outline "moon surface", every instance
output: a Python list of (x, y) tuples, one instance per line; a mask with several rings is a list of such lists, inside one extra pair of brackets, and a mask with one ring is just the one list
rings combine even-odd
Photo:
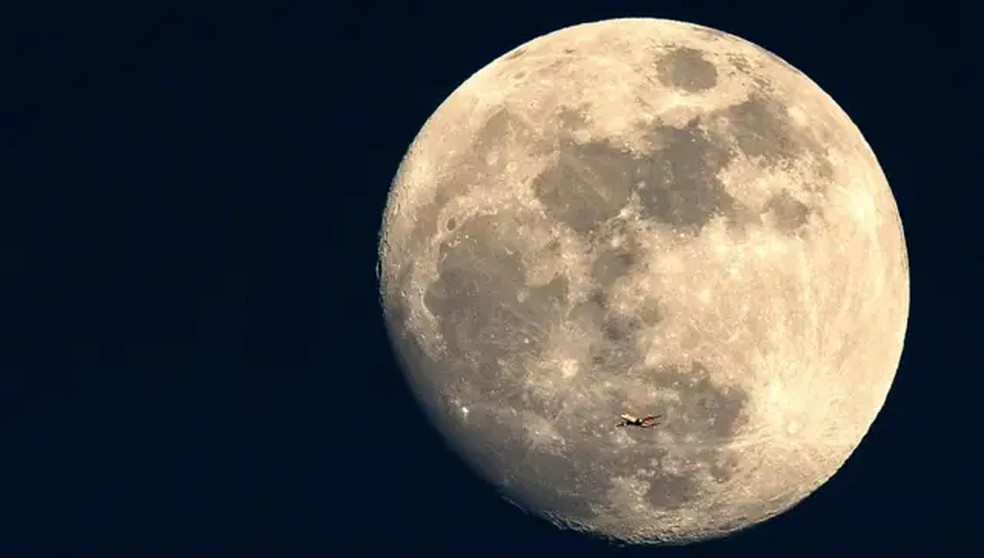
[[(765, 520), (794, 506), (834, 474), (862, 440), (885, 401), (901, 356), (909, 305), (908, 266), (903, 233), (895, 199), (872, 151), (850, 118), (818, 85), (783, 60), (750, 42), (717, 30), (670, 20), (618, 19), (570, 27), (539, 37), (501, 56), (467, 79), (425, 123), (400, 166), (389, 195), (380, 242), (381, 295), (392, 340), (413, 390), (439, 431), (470, 465), (514, 503), (564, 526), (625, 542), (680, 543), (720, 536)], [(665, 415), (656, 428), (615, 428), (622, 413)]]

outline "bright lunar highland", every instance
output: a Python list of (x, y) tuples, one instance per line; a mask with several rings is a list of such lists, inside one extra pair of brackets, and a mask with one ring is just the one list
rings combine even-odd
[[(473, 468), (513, 502), (559, 524), (621, 541), (678, 543), (716, 537), (762, 521), (792, 507), (831, 477), (857, 447), (885, 401), (901, 356), (909, 306), (908, 264), (897, 205), (873, 152), (849, 117), (817, 84), (783, 60), (748, 41), (705, 27), (668, 20), (622, 19), (579, 25), (538, 37), (496, 59), (466, 80), (440, 105), (413, 141), (392, 185), (380, 239), (381, 294), (391, 337), (410, 384), (439, 431)], [(654, 428), (615, 427), (621, 413), (663, 415)]]

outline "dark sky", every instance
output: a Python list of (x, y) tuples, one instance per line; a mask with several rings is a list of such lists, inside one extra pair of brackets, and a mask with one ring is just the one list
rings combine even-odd
[[(329, 2), (147, 7), (141, 2), (102, 12), (78, 3), (10, 22), (0, 117), (2, 172), (3, 265), (0, 275), (0, 556), (262, 556), (435, 555), (480, 556), (957, 555), (980, 549), (978, 446), (980, 417), (979, 301), (968, 294), (980, 271), (980, 172), (967, 170), (980, 134), (958, 124), (973, 118), (972, 17), (933, 4), (784, 2), (771, 9), (721, 2), (658, 2), (533, 3)], [(538, 35), (580, 22), (630, 15), (684, 19), (735, 33), (775, 52), (812, 77), (851, 115), (876, 152), (895, 191), (905, 224), (912, 268), (912, 308), (903, 362), (887, 404), (858, 451), (836, 477), (801, 505), (775, 520), (727, 539), (677, 550), (630, 550), (557, 530), (502, 501), (447, 449), (416, 406), (390, 352), (376, 295), (375, 242), (390, 181), (405, 150), (424, 121), (459, 83), (495, 57)]]

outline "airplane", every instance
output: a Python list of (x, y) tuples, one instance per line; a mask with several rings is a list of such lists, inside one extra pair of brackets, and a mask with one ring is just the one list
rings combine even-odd
[(662, 414), (654, 415), (649, 415), (641, 418), (637, 418), (629, 414), (625, 413), (620, 415), (621, 421), (615, 427), (635, 426), (643, 428), (649, 428), (658, 425), (658, 419), (662, 418)]

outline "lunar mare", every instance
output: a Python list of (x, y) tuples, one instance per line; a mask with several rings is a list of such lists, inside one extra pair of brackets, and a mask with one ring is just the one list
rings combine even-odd
[[(818, 85), (778, 57), (740, 38), (708, 28), (669, 20), (623, 19), (580, 25), (539, 37), (500, 57), (466, 80), (427, 120), (400, 166), (386, 208), (380, 245), (381, 292), (391, 336), (412, 387), (440, 431), (472, 466), (516, 503), (564, 525), (627, 542), (682, 542), (718, 536), (765, 520), (792, 507), (831, 477), (859, 444), (886, 399), (902, 351), (909, 301), (907, 257), (898, 210), (878, 162), (854, 123)], [(663, 424), (651, 429), (613, 428), (621, 412), (664, 414)]]

